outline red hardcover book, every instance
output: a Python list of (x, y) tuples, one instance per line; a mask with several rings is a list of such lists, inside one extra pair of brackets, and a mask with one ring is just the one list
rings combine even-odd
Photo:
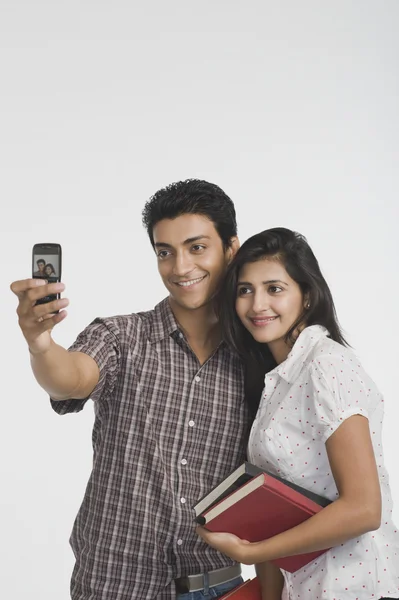
[[(325, 499), (291, 484), (266, 473), (262, 473), (253, 477), (249, 481), (226, 497), (202, 512), (197, 521), (211, 531), (216, 532), (228, 532), (236, 535), (251, 542), (255, 542), (267, 539), (294, 527), (298, 525), (320, 511), (330, 502)], [(290, 572), (296, 571), (315, 559), (327, 550), (323, 550), (315, 552), (277, 559), (272, 562), (280, 568)]]
[(253, 580), (248, 580), (237, 587), (233, 590), (220, 597), (220, 600), (225, 600), (229, 598), (236, 600), (262, 600), (261, 595), (261, 589), (260, 584), (258, 578), (255, 577)]

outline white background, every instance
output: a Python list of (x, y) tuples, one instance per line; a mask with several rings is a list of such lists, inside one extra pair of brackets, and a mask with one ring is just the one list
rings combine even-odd
[(2, 593), (8, 599), (67, 600), (73, 559), (67, 540), (90, 473), (92, 407), (75, 416), (57, 417), (31, 374), (28, 353), (15, 316), (16, 299), (7, 288), (12, 280), (30, 276), (31, 248), (35, 242), (59, 242), (63, 248), (63, 276), (71, 303), (68, 319), (53, 332), (57, 342), (69, 346), (79, 331), (97, 315), (106, 316), (151, 308), (165, 293), (157, 274), (154, 256), (141, 224), (141, 210), (146, 199), (159, 188), (175, 180), (196, 176), (219, 184), (236, 202), (241, 239), (271, 226), (287, 226), (307, 235), (335, 296), (339, 317), (352, 345), (387, 398), (384, 443), (395, 503), (395, 520), (399, 524), (399, 471), (396, 467), (397, 445), (398, 233), (399, 159), (399, 1), (350, 0), (286, 2), (225, 0), (134, 2), (1, 0), (0, 5), (0, 82), (1, 312), (1, 483), (0, 510)]

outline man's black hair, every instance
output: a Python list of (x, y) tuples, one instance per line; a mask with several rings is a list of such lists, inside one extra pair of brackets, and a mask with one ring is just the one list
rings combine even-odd
[(158, 222), (164, 219), (174, 219), (185, 214), (198, 214), (207, 217), (214, 225), (226, 250), (231, 244), (231, 238), (237, 235), (236, 213), (233, 202), (220, 187), (206, 181), (194, 179), (189, 179), (184, 181), (175, 182), (158, 191), (146, 202), (142, 214), (143, 224), (146, 228), (152, 245), (154, 246), (153, 229)]

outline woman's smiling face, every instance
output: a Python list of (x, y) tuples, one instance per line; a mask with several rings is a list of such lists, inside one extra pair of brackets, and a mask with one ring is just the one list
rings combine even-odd
[(236, 308), (237, 314), (244, 326), (251, 334), (257, 342), (268, 344), (270, 349), (278, 363), (283, 362), (290, 351), (290, 347), (285, 341), (285, 336), (292, 326), (303, 313), (305, 308), (305, 300), (300, 287), (289, 275), (281, 262), (271, 258), (266, 258), (255, 262), (246, 264), (240, 271), (237, 285)]

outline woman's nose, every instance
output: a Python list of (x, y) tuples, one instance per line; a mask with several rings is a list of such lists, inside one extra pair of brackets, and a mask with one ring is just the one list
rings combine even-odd
[(253, 299), (253, 303), (252, 310), (256, 313), (264, 312), (268, 310), (270, 308), (267, 296), (265, 294), (261, 293), (255, 293)]

